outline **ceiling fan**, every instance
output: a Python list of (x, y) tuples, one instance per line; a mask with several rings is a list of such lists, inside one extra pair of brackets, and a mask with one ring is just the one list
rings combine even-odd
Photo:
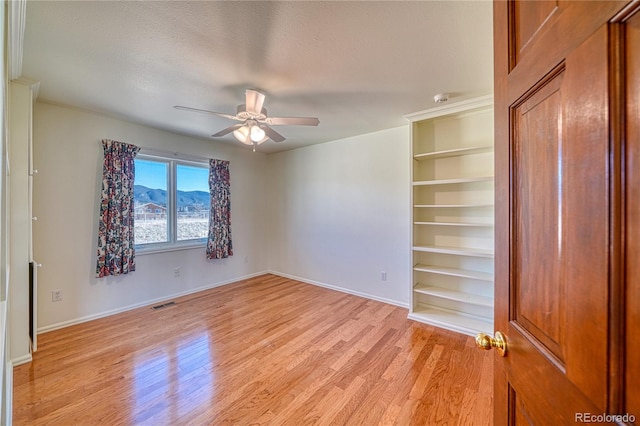
[(267, 111), (263, 106), (265, 98), (264, 94), (254, 90), (248, 89), (245, 92), (246, 99), (244, 104), (238, 105), (236, 114), (232, 115), (194, 108), (182, 106), (174, 106), (174, 108), (181, 110), (202, 113), (219, 116), (240, 122), (224, 129), (212, 135), (212, 137), (221, 137), (233, 132), (234, 137), (239, 141), (247, 145), (253, 145), (254, 151), (256, 146), (271, 138), (275, 142), (281, 142), (285, 140), (284, 136), (272, 129), (269, 125), (293, 125), (316, 126), (319, 124), (318, 118), (308, 117), (268, 117)]

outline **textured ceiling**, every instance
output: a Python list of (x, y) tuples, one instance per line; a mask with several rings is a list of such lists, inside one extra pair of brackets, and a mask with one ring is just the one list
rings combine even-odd
[[(492, 6), (490, 1), (393, 1), (389, 2), (299, 1), (290, 2), (182, 1), (28, 1), (22, 75), (40, 82), (39, 100), (88, 109), (178, 133), (204, 138), (234, 123), (227, 119), (175, 110), (173, 104), (234, 114), (237, 105), (244, 102), (244, 89), (258, 89), (267, 95), (265, 106), (271, 116), (314, 116), (320, 119), (319, 127), (279, 126), (275, 129), (288, 139), (278, 144), (268, 140), (259, 149), (264, 152), (274, 152), (376, 131), (407, 124), (402, 115), (435, 106), (433, 96), (440, 92), (452, 92), (452, 101), (492, 93)], [(237, 144), (230, 134), (222, 140)]]

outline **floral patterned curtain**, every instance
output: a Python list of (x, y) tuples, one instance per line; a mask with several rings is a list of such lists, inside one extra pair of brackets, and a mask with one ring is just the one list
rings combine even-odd
[(230, 188), (229, 161), (210, 159), (210, 165), (209, 184), (211, 201), (209, 225), (208, 239), (206, 251), (206, 255), (208, 259), (217, 259), (226, 258), (233, 255), (231, 235), (230, 206)]
[(103, 175), (101, 195), (99, 231), (98, 229), (97, 277), (126, 274), (135, 270), (134, 225), (134, 184), (135, 172), (134, 159), (140, 148), (133, 145), (106, 139), (102, 141), (104, 152)]

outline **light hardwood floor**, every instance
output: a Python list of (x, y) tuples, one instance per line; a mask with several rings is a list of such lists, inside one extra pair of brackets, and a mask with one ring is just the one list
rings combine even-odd
[(475, 425), (492, 424), (492, 354), (475, 348), (472, 338), (407, 320), (405, 309), (271, 275), (267, 275), (175, 299), (176, 305), (153, 311), (150, 306), (39, 335), (39, 348), (31, 363), (14, 368), (14, 425), (236, 425), (423, 425), (450, 424)]

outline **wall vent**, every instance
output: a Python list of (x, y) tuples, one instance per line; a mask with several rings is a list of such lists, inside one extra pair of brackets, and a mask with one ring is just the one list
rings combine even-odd
[(171, 306), (176, 305), (176, 303), (172, 301), (173, 302), (168, 302), (163, 304), (157, 305), (152, 307), (153, 310), (156, 310), (164, 308)]

